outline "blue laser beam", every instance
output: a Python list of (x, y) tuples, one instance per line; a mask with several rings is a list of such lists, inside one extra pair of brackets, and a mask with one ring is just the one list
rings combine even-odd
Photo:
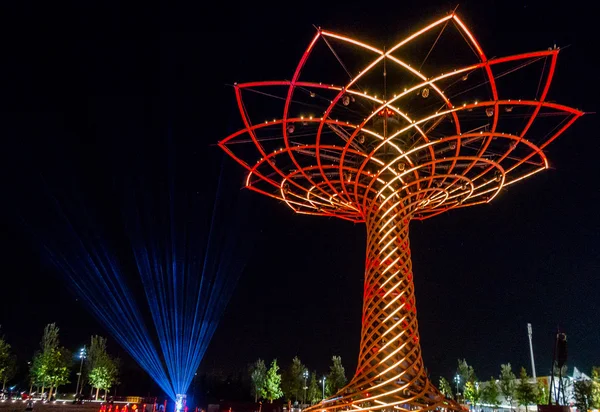
[[(174, 397), (173, 391), (164, 368), (151, 340), (150, 335), (143, 322), (142, 317), (116, 259), (108, 251), (99, 229), (85, 212), (86, 208), (80, 204), (75, 207), (78, 211), (70, 210), (53, 195), (47, 191), (48, 198), (52, 202), (54, 219), (49, 219), (37, 225), (36, 236), (42, 245), (46, 257), (69, 281), (70, 286), (82, 297), (90, 309), (134, 359), (159, 385), (169, 397)], [(80, 217), (83, 213), (87, 228), (83, 228), (75, 223), (75, 215)]]
[(244, 237), (248, 222), (249, 204), (242, 193), (236, 200), (228, 198), (222, 167), (208, 223), (199, 205), (208, 201), (203, 197), (194, 197), (177, 185), (173, 152), (169, 151), (166, 189), (158, 194), (152, 187), (156, 183), (144, 177), (126, 182), (123, 215), (133, 257), (154, 327), (153, 334), (147, 329), (141, 309), (136, 302), (123, 266), (123, 257), (117, 254), (93, 213), (94, 209), (80, 198), (61, 199), (45, 184), (45, 193), (50, 200), (52, 213), (36, 223), (28, 222), (49, 261), (63, 274), (74, 291), (81, 296), (92, 312), (122, 346), (172, 400), (186, 393), (212, 338), (250, 252), (250, 243)]
[(167, 195), (157, 201), (146, 188), (148, 183), (142, 179), (132, 182), (127, 191), (129, 195), (127, 221), (134, 223), (128, 227), (136, 262), (141, 277), (167, 370), (176, 393), (186, 393), (218, 324), (221, 316), (243, 267), (243, 255), (232, 256), (232, 251), (240, 252), (243, 248), (238, 240), (243, 236), (235, 231), (244, 226), (237, 217), (242, 216), (244, 202), (238, 203), (238, 210), (230, 215), (224, 214), (222, 168), (206, 237), (208, 242), (196, 235), (203, 232), (199, 227), (199, 220), (189, 218), (196, 215), (193, 199), (181, 194), (175, 184), (172, 151), (169, 159), (168, 176), (164, 191)]

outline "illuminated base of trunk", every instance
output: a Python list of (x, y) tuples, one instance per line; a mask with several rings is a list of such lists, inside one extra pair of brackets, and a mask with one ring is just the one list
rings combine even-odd
[(360, 352), (356, 373), (350, 383), (334, 396), (310, 408), (309, 411), (343, 410), (362, 411), (382, 410), (397, 411), (430, 410), (439, 408), (457, 410), (461, 409), (455, 402), (446, 399), (430, 382), (423, 364), (419, 339), (411, 257), (408, 233), (410, 215), (399, 202), (388, 207), (378, 207), (367, 218), (367, 244)]

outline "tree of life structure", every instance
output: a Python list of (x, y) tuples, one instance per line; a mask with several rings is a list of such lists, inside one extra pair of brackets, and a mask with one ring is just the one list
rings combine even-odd
[(556, 46), (540, 51), (489, 59), (461, 19), (454, 13), (441, 18), (385, 50), (319, 28), (289, 80), (239, 83), (233, 86), (244, 127), (221, 141), (218, 145), (248, 171), (245, 187), (284, 202), (297, 213), (333, 217), (367, 224), (367, 239), (361, 339), (357, 370), (349, 383), (332, 397), (310, 408), (316, 410), (407, 410), (458, 409), (459, 405), (443, 397), (428, 378), (420, 347), (409, 239), (409, 221), (426, 219), (452, 209), (488, 203), (508, 187), (549, 167), (543, 149), (582, 116), (583, 112), (547, 100), (559, 50)]

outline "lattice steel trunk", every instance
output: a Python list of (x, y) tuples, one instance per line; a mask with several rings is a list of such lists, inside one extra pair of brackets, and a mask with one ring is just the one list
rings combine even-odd
[(429, 382), (424, 368), (420, 347), (409, 237), (410, 210), (397, 207), (376, 206), (367, 219), (367, 243), (360, 352), (357, 369), (352, 381), (338, 394), (343, 396), (354, 392), (353, 400), (363, 399), (365, 404), (361, 407), (378, 406), (410, 408), (410, 406), (424, 408), (437, 406), (443, 399), (437, 390)]

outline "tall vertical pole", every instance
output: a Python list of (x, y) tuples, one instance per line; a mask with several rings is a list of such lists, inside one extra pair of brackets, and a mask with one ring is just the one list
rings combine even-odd
[(532, 343), (532, 326), (529, 322), (527, 325), (529, 340), (530, 354), (531, 358), (532, 372), (533, 379), (536, 380), (536, 372), (535, 367), (533, 350)]
[(303, 390), (304, 388), (303, 395), (303, 406), (306, 402), (306, 396), (307, 384), (307, 380), (305, 375), (304, 380), (304, 385)]
[(456, 395), (458, 399), (459, 392), (460, 376), (457, 374), (454, 378), (454, 380), (456, 384)]
[(324, 401), (325, 397), (325, 378), (326, 380), (325, 376), (323, 376), (322, 383), (322, 392), (323, 394), (322, 398)]
[(81, 356), (80, 369), (78, 375), (78, 377), (76, 387), (76, 389), (75, 394), (77, 398), (77, 396), (79, 392), (79, 388), (82, 371), (83, 359)]
[(86, 349), (85, 344), (84, 346), (80, 351), (80, 352), (79, 356), (81, 360), (80, 365), (80, 369), (78, 374), (78, 378), (77, 382), (75, 395), (77, 401), (77, 397), (79, 393), (80, 380), (81, 380), (83, 362), (86, 356)]
[(303, 405), (307, 404), (306, 403), (307, 393), (307, 386), (308, 372), (306, 369), (303, 373), (304, 381), (304, 385), (303, 390), (304, 388), (303, 397)]

